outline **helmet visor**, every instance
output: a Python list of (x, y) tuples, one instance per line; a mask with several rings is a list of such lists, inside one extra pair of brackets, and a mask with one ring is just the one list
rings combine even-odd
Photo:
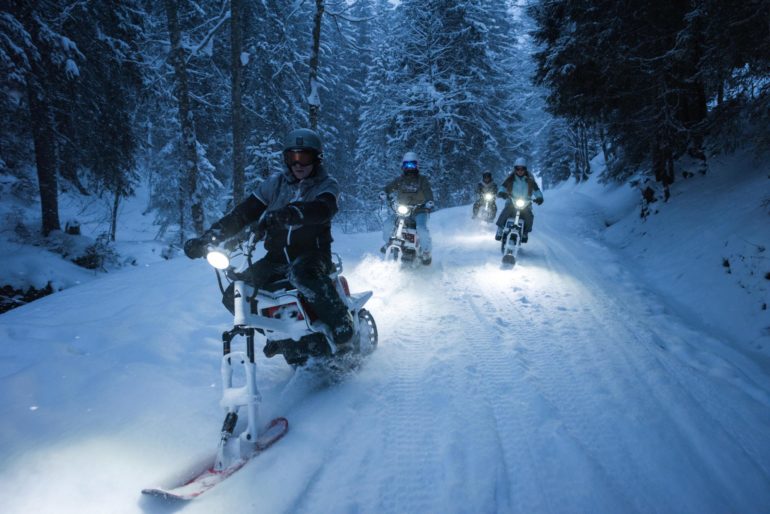
[(408, 171), (416, 170), (418, 169), (418, 165), (417, 161), (406, 161), (402, 163), (402, 169), (405, 170), (410, 170)]
[(316, 151), (309, 149), (288, 149), (283, 152), (284, 161), (286, 165), (290, 167), (295, 164), (299, 164), (303, 166), (307, 166), (315, 163), (317, 159), (318, 155)]

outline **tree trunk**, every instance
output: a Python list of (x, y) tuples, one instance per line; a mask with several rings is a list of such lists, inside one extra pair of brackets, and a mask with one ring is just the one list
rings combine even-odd
[(121, 195), (117, 187), (114, 192), (113, 205), (111, 211), (110, 241), (116, 241), (116, 233), (118, 213)]
[(241, 56), (243, 43), (241, 17), (242, 0), (231, 0), (231, 63), (232, 67), (231, 88), (232, 127), (233, 145), (233, 205), (237, 205), (244, 196), (245, 169), (245, 139), (243, 117), (242, 95), (243, 65)]
[(611, 166), (614, 160), (614, 152), (611, 141), (608, 138), (604, 125), (600, 123), (599, 128), (599, 135), (601, 143), (602, 150), (605, 162), (606, 169), (610, 170), (612, 166)]
[(310, 91), (308, 95), (310, 128), (316, 130), (317, 128), (320, 103), (317, 80), (320, 55), (320, 41), (322, 20), (324, 11), (324, 0), (316, 0), (316, 10), (312, 34), (312, 47), (310, 63), (310, 84), (309, 82)]
[(673, 155), (671, 148), (662, 141), (658, 141), (653, 150), (652, 161), (653, 169), (656, 181), (662, 183), (665, 189), (667, 189), (669, 185), (673, 183), (675, 178), (674, 174)]
[[(41, 231), (44, 236), (55, 230), (61, 230), (58, 208), (58, 167), (53, 115), (47, 96), (47, 72), (43, 63), (51, 57), (25, 50), (29, 64), (29, 71), (26, 76), (28, 103), (34, 147), (41, 205)], [(39, 33), (39, 21), (35, 12), (35, 4), (26, 4), (19, 1), (19, 19), (30, 34), (32, 45), (40, 53), (48, 46), (41, 44)]]
[[(58, 187), (56, 153), (52, 114), (46, 98), (41, 86), (35, 77), (29, 76), (27, 80), (28, 84), (28, 94), (38, 180), (42, 215), (42, 233), (45, 237), (54, 230), (61, 230), (58, 208)], [(35, 74), (35, 69), (31, 74)]]
[[(184, 159), (184, 166), (186, 182), (186, 191), (182, 194), (191, 199), (191, 217), (195, 231), (199, 234), (203, 233), (203, 209), (197, 186), (199, 172), (198, 168), (197, 143), (193, 113), (191, 107), (186, 65), (184, 54), (181, 43), (181, 30), (178, 23), (177, 14), (177, 0), (165, 0), (165, 7), (168, 20), (168, 27), (171, 44), (169, 59), (174, 68), (175, 76), (175, 91), (179, 105), (178, 109), (182, 135), (182, 147)], [(185, 227), (180, 227), (183, 233)]]
[(582, 182), (587, 180), (590, 170), (590, 165), (588, 153), (587, 129), (583, 121), (579, 121), (572, 124), (569, 131), (570, 137), (570, 144), (573, 151), (573, 159), (574, 169), (573, 173), (576, 182)]
[(583, 180), (588, 180), (591, 172), (590, 158), (589, 151), (589, 132), (588, 128), (585, 123), (586, 122), (581, 122), (582, 144), (581, 148), (583, 163)]

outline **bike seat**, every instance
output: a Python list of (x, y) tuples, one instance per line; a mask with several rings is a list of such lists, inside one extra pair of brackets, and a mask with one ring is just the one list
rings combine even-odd
[[(258, 288), (262, 291), (271, 292), (276, 292), (282, 290), (290, 291), (298, 289), (287, 279), (289, 278), (284, 278), (267, 284), (260, 288)], [(336, 269), (335, 271), (330, 274), (330, 278), (335, 279), (339, 273)]]
[(291, 290), (296, 289), (295, 287), (288, 279), (284, 278), (270, 283), (260, 288), (260, 290), (271, 292), (275, 292), (281, 290)]

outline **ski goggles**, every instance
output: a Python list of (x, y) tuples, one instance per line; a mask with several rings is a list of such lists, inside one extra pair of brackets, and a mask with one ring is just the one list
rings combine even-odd
[(414, 170), (418, 169), (418, 165), (417, 161), (406, 161), (402, 163), (402, 169), (405, 170)]
[(314, 164), (318, 158), (318, 154), (316, 151), (307, 149), (291, 149), (283, 151), (283, 156), (285, 164), (290, 167), (296, 164), (303, 166), (308, 166)]
[(526, 167), (522, 166), (515, 166), (514, 169), (514, 171), (526, 171)]

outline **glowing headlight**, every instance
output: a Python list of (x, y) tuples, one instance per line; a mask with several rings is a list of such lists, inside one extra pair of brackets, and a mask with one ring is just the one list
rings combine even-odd
[(229, 266), (229, 258), (226, 254), (219, 251), (214, 250), (209, 252), (206, 257), (210, 265), (217, 269), (224, 270)]
[(515, 202), (515, 206), (520, 209), (522, 209), (524, 208), (526, 204), (525, 200), (521, 199), (517, 199)]
[(407, 206), (403, 205), (399, 205), (397, 209), (397, 212), (402, 215), (405, 215), (409, 213), (409, 209)]
[(491, 193), (487, 193), (484, 195), (484, 199), (487, 201), (491, 201), (494, 197), (495, 196)]

